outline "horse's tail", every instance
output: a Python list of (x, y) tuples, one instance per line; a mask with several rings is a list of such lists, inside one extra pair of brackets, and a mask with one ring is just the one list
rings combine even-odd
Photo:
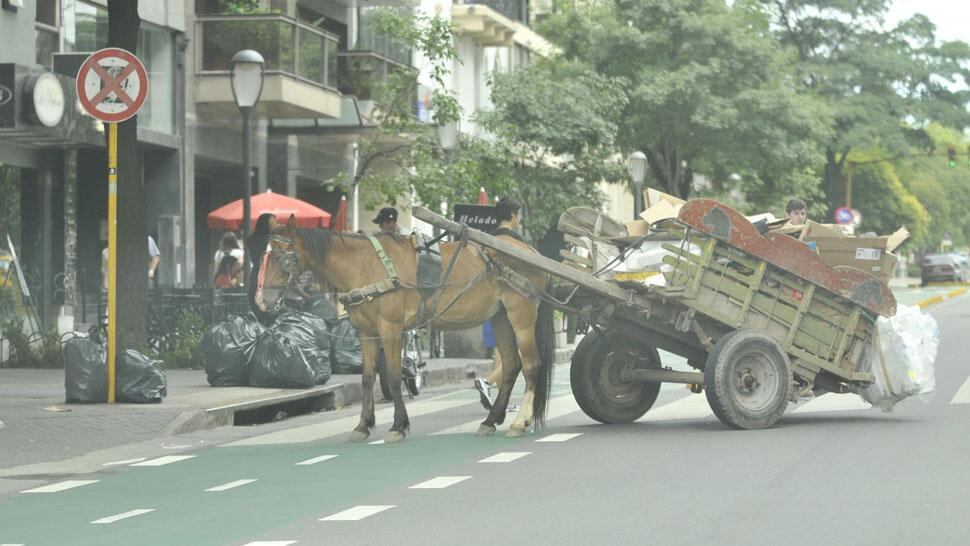
[[(550, 397), (555, 356), (555, 334), (552, 307), (544, 297), (539, 305), (535, 331), (535, 338), (537, 346), (539, 362), (539, 372), (537, 380), (533, 405), (533, 421), (536, 426), (541, 426), (544, 421), (548, 403)], [(551, 292), (552, 282), (551, 278), (547, 281), (546, 290), (547, 294)]]

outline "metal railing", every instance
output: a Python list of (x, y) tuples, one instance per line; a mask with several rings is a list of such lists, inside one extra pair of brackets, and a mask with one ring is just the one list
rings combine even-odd
[(233, 55), (244, 48), (258, 51), (265, 58), (265, 72), (284, 74), (307, 83), (336, 90), (338, 82), (337, 55), (339, 40), (336, 35), (302, 23), (282, 15), (201, 15), (197, 17), (197, 36), (202, 44), (199, 74), (228, 74)]

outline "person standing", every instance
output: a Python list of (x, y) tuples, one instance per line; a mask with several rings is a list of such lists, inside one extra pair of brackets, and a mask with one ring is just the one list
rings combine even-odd
[(246, 250), (246, 259), (250, 260), (251, 269), (249, 279), (247, 279), (247, 293), (251, 310), (260, 322), (267, 326), (275, 317), (274, 313), (262, 312), (255, 303), (255, 298), (262, 258), (268, 248), (270, 232), (278, 225), (275, 215), (271, 213), (263, 213), (257, 220), (254, 231), (245, 242)]
[[(149, 285), (153, 284), (155, 278), (155, 274), (160, 263), (160, 251), (153, 238), (149, 235), (147, 239), (149, 259), (148, 272)], [(107, 289), (108, 266), (109, 258), (109, 252), (107, 246), (102, 250), (101, 259), (101, 265), (102, 289)]]
[(376, 217), (371, 221), (375, 224), (378, 224), (379, 231), (406, 235), (397, 224), (398, 216), (398, 212), (396, 208), (390, 207), (386, 207), (381, 209)]
[[(240, 247), (236, 234), (228, 230), (222, 237), (219, 249), (215, 252), (212, 267), (212, 277), (216, 276), (224, 258), (227, 256), (235, 257), (240, 273), (245, 259), (245, 252)], [(238, 277), (239, 285), (243, 284), (244, 278)]]

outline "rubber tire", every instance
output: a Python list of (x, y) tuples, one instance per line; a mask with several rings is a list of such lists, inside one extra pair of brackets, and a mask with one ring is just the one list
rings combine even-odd
[(418, 396), (424, 383), (423, 370), (418, 369), (417, 376), (413, 377), (404, 377), (403, 382), (411, 398)]
[(388, 401), (393, 400), (393, 397), (389, 382), (387, 365), (383, 349), (381, 349), (377, 361), (377, 370), (379, 377), (379, 383), (381, 392), (384, 399)]
[[(591, 330), (577, 346), (573, 356), (570, 371), (570, 381), (572, 390), (577, 403), (586, 415), (602, 424), (618, 424), (634, 422), (645, 414), (655, 403), (660, 391), (661, 384), (657, 382), (623, 382), (614, 384), (628, 390), (622, 402), (618, 403), (615, 394), (604, 388), (603, 374), (610, 376), (609, 370), (602, 369), (614, 352), (614, 348), (604, 336), (595, 330)], [(657, 348), (651, 348), (645, 355), (649, 361), (647, 368), (658, 369), (662, 366)]]
[[(704, 374), (706, 395), (711, 408), (717, 417), (725, 424), (733, 428), (748, 430), (769, 428), (781, 418), (787, 408), (793, 387), (793, 377), (788, 357), (775, 340), (755, 330), (735, 330), (721, 337), (707, 358)], [(780, 383), (775, 394), (761, 410), (755, 411), (742, 405), (734, 396), (736, 389), (731, 380), (732, 370), (740, 358), (751, 351), (761, 352), (766, 358), (770, 370)]]

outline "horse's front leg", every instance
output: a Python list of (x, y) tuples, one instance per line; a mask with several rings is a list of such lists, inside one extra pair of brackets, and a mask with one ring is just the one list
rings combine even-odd
[(362, 442), (367, 440), (375, 424), (375, 406), (374, 393), (377, 359), (380, 348), (380, 341), (370, 336), (362, 336), (361, 343), (363, 362), (362, 385), (362, 404), (360, 421), (351, 434), (350, 442)]
[(402, 389), (402, 368), (401, 364), (402, 350), (402, 341), (400, 328), (395, 327), (388, 327), (385, 332), (382, 328), (381, 339), (383, 343), (386, 367), (385, 377), (389, 380), (389, 385), (394, 405), (394, 417), (392, 426), (385, 437), (385, 443), (394, 443), (403, 441), (408, 433), (410, 427), (409, 420), (403, 398)]

